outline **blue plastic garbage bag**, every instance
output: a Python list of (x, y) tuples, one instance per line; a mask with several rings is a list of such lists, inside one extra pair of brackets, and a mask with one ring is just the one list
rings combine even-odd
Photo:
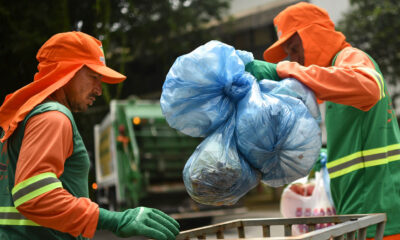
[(285, 95), (300, 99), (306, 106), (311, 115), (315, 118), (319, 124), (321, 121), (321, 116), (317, 101), (315, 96), (313, 92), (306, 86), (297, 80), (293, 78), (287, 78), (278, 82), (271, 80), (263, 80), (259, 81), (260, 88), (262, 92), (266, 93), (273, 94)]
[[(253, 60), (252, 54), (241, 51), (237, 51), (232, 47), (217, 41), (211, 41), (189, 53), (178, 58), (171, 68), (164, 83), (160, 102), (163, 113), (170, 126), (188, 135), (206, 137), (189, 159), (183, 172), (185, 185), (192, 198), (204, 204), (232, 204), (253, 187), (261, 172), (261, 180), (272, 186), (280, 186), (307, 175), (318, 156), (321, 144), (320, 131), (317, 121), (313, 117), (319, 118), (319, 111), (311, 110), (312, 116), (305, 105), (314, 105), (306, 102), (310, 100), (307, 88), (302, 88), (297, 81), (263, 82), (258, 83), (252, 74), (245, 72), (245, 64)], [(233, 161), (241, 164), (225, 164)], [(247, 168), (254, 170), (247, 172)], [(301, 91), (297, 92), (298, 86)], [(233, 130), (229, 128), (234, 125)]]
[[(274, 94), (272, 90), (264, 88), (262, 92), (257, 82), (253, 82), (252, 88), (244, 98), (238, 102), (236, 118), (237, 119), (235, 132), (237, 137), (237, 143), (239, 151), (243, 154), (248, 162), (262, 173), (262, 181), (270, 186), (277, 187), (291, 182), (308, 174), (319, 155), (321, 143), (320, 129), (317, 122), (311, 115), (304, 103), (299, 99), (290, 95), (282, 94)], [(281, 90), (285, 89), (285, 91), (279, 91), (290, 93), (290, 89), (279, 86)]]
[(162, 95), (160, 100), (162, 111), (169, 125), (185, 134), (195, 137), (204, 137), (210, 134), (230, 117), (235, 107), (235, 102), (246, 94), (250, 85), (251, 75), (246, 73), (247, 78), (243, 78), (245, 71), (245, 64), (253, 60), (253, 54), (243, 51), (237, 51), (232, 47), (217, 41), (210, 41), (191, 52), (178, 58), (170, 69), (165, 80), (162, 91)]
[(234, 136), (235, 122), (235, 118), (233, 117), (223, 124), (209, 136), (205, 138), (188, 160), (183, 171), (183, 180), (188, 193), (194, 200), (200, 203), (210, 205), (231, 205), (235, 203), (244, 195), (258, 184), (260, 179), (261, 174), (250, 166), (243, 158), (237, 150), (236, 142)]

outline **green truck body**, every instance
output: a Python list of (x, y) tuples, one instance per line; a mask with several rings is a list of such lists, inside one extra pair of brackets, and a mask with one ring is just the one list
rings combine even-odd
[(168, 125), (160, 107), (159, 101), (131, 99), (127, 100), (113, 100), (110, 105), (110, 111), (100, 124), (95, 125), (95, 159), (97, 191), (97, 200), (101, 205), (105, 205), (109, 208), (117, 210), (143, 205), (160, 208), (168, 212), (179, 212), (178, 208), (185, 204), (194, 209), (198, 208), (194, 202), (190, 201), (183, 184), (182, 171), (186, 162), (202, 139), (190, 137), (180, 133)]

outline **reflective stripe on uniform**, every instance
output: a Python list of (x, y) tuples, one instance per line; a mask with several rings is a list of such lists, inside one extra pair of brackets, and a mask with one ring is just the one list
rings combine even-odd
[(40, 225), (28, 219), (20, 213), (18, 211), (15, 207), (0, 207), (0, 225), (17, 225), (36, 226), (40, 226)]
[(366, 150), (354, 153), (339, 159), (327, 163), (328, 172), (331, 179), (363, 168), (369, 167), (386, 164), (391, 162), (400, 160), (400, 144), (395, 144), (388, 146)]
[(18, 184), (12, 189), (12, 195), (15, 207), (17, 207), (25, 202), (30, 200), (42, 194), (52, 190), (56, 188), (62, 188), (62, 184), (54, 173), (43, 173), (30, 178)]
[(384, 86), (384, 81), (382, 75), (380, 74), (375, 70), (371, 68), (363, 67), (359, 67), (356, 69), (358, 69), (372, 77), (377, 83), (379, 87), (380, 91), (380, 99), (384, 98), (385, 97)]

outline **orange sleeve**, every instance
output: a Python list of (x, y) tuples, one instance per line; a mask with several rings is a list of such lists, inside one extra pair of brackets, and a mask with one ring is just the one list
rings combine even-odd
[[(15, 180), (15, 185), (29, 178), (42, 173), (50, 172), (54, 173), (59, 177), (63, 173), (65, 160), (73, 153), (72, 126), (70, 120), (63, 113), (56, 111), (50, 111), (32, 117), (27, 122), (19, 156), (16, 169)], [(96, 230), (99, 212), (98, 205), (87, 198), (77, 198), (62, 188), (56, 188), (32, 199), (22, 204), (17, 207), (18, 211), (26, 217), (42, 226), (50, 228), (76, 236), (81, 235), (88, 238), (92, 238)]]
[(349, 105), (364, 111), (368, 111), (371, 108), (384, 96), (383, 89), (383, 78), (375, 69), (373, 64), (366, 54), (359, 50), (350, 47), (342, 50), (337, 59), (334, 66), (324, 67), (313, 65), (306, 67), (294, 62), (284, 61), (277, 64), (277, 74), (282, 78), (293, 77), (309, 87), (315, 94), (318, 99), (334, 102), (340, 104)]

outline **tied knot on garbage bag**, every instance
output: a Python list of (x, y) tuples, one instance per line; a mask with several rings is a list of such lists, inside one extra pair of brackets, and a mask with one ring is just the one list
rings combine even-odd
[(320, 114), (313, 92), (295, 79), (285, 79), (277, 83), (267, 79), (259, 82), (249, 73), (245, 71), (245, 66), (254, 60), (253, 55), (247, 51), (235, 50), (232, 46), (216, 41), (211, 41), (186, 54), (178, 57), (166, 76), (160, 101), (163, 114), (170, 126), (187, 135), (204, 138), (186, 163), (183, 172), (183, 178), (187, 192), (195, 200), (203, 204), (216, 205), (230, 205), (235, 203), (261, 181), (274, 187), (283, 185), (307, 175), (318, 157), (321, 141), (319, 125)]
[(251, 75), (247, 77), (241, 77), (245, 73), (245, 64), (254, 59), (252, 54), (244, 51), (237, 51), (232, 47), (217, 41), (211, 41), (206, 44), (199, 47), (190, 53), (177, 58), (167, 75), (164, 83), (160, 100), (162, 111), (169, 125), (174, 128), (187, 135), (194, 137), (205, 137), (209, 135), (222, 124), (232, 115), (235, 105), (232, 99), (237, 99), (244, 95), (246, 90), (238, 89), (238, 87), (243, 86), (249, 81), (254, 81)]
[(236, 76), (234, 77), (232, 82), (228, 82), (225, 86), (224, 88), (224, 92), (234, 104), (244, 97), (251, 88), (251, 85), (254, 80), (254, 77), (250, 74), (245, 72), (241, 75)]

